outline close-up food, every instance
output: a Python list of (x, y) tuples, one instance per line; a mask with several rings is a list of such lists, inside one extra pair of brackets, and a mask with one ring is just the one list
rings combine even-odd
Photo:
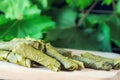
[(29, 80), (120, 80), (120, 0), (0, 0), (0, 80)]
[(82, 53), (78, 55), (72, 53), (72, 51), (66, 50), (62, 48), (57, 48), (53, 46), (49, 43), (46, 43), (42, 40), (27, 39), (19, 38), (17, 40), (17, 38), (7, 42), (0, 42), (0, 60), (16, 64), (27, 67), (33, 67), (34, 64), (37, 63), (36, 65), (39, 64), (41, 64), (37, 66), (43, 66), (50, 69), (51, 70), (57, 72), (62, 70), (71, 71), (77, 70), (81, 70), (85, 68), (89, 68), (99, 70), (104, 70), (108, 71), (112, 69), (120, 69), (120, 60), (119, 58), (115, 59), (104, 57), (87, 52)]

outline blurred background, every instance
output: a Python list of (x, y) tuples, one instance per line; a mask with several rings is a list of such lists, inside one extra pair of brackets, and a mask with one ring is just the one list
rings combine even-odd
[(57, 47), (60, 47), (74, 49), (91, 50), (109, 52), (115, 52), (120, 53), (120, 0), (0, 0), (0, 41), (8, 41), (14, 38), (23, 38), (28, 37), (36, 39), (42, 39), (46, 41), (47, 42), (51, 42), (51, 44)]

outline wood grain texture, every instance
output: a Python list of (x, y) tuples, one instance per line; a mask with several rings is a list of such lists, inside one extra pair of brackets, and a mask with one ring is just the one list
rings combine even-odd
[[(120, 80), (120, 70), (103, 71), (101, 70), (85, 69), (84, 69), (80, 71), (72, 71), (70, 72), (66, 71), (54, 72), (44, 67), (41, 67), (41, 66), (38, 68), (28, 68), (24, 67), (14, 64), (1, 61), (0, 62), (0, 79), (5, 79), (9, 80), (7, 79), (14, 80)], [(114, 53), (113, 55), (113, 53), (109, 53), (97, 52), (91, 51), (94, 55), (94, 53), (102, 56), (114, 58), (120, 57), (120, 55)], [(82, 52), (87, 52), (83, 50), (70, 50), (74, 53), (72, 54), (80, 54)]]

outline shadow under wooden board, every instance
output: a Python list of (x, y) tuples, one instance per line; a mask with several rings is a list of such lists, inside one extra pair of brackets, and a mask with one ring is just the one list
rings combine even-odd
[[(36, 68), (28, 68), (24, 67), (14, 64), (1, 61), (0, 62), (0, 79), (13, 80), (120, 80), (120, 70), (116, 70), (106, 71), (101, 70), (87, 69), (87, 68), (80, 71), (66, 71), (54, 72), (44, 67)], [(70, 50), (74, 53), (72, 54), (80, 54), (82, 52), (90, 52), (94, 54), (96, 54), (107, 57), (114, 58), (120, 57), (120, 55), (111, 53), (98, 52), (90, 51), (78, 50), (74, 50), (68, 49)]]

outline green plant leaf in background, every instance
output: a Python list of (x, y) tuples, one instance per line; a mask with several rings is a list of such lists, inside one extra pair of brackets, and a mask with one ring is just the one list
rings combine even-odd
[(112, 39), (113, 42), (119, 47), (120, 47), (120, 41), (116, 40), (114, 40)]
[(116, 10), (117, 14), (120, 14), (120, 0), (117, 1)]
[(102, 5), (106, 4), (104, 5), (110, 5), (111, 4), (113, 0), (103, 0)]
[(39, 9), (44, 10), (44, 9), (48, 9), (49, 5), (48, 7), (48, 0), (30, 0), (32, 3), (37, 5)]
[(52, 16), (54, 21), (56, 22), (57, 29), (58, 28), (63, 28), (61, 29), (72, 27), (76, 25), (75, 22), (75, 21), (77, 17), (77, 12), (71, 8), (65, 7), (61, 9), (55, 8), (56, 9), (52, 9), (52, 10), (47, 12), (47, 14), (52, 14), (49, 16)]
[(52, 21), (51, 20), (49, 17), (45, 16), (33, 16), (35, 17), (31, 17), (26, 19), (21, 20), (17, 20), (11, 21), (6, 24), (1, 25), (0, 28), (1, 32), (0, 30), (0, 39), (3, 40), (9, 40), (16, 37), (20, 37), (20, 38), (22, 37), (23, 38), (27, 36), (37, 39), (43, 38), (42, 37), (42, 33), (52, 29), (55, 28), (55, 23)]
[(8, 0), (10, 1), (6, 0), (1, 0), (0, 3), (0, 11), (1, 11), (5, 14), (1, 15), (0, 16), (0, 31), (1, 29), (0, 34), (0, 40), (11, 40), (13, 38), (17, 37), (22, 38), (28, 36), (33, 38), (38, 39), (42, 38), (43, 33), (54, 28), (55, 28), (55, 22), (52, 21), (50, 17), (46, 16), (40, 16), (40, 14), (41, 10), (37, 8), (37, 6), (31, 3), (30, 0)]
[(108, 45), (109, 48), (107, 49), (110, 49), (109, 45), (110, 46), (112, 45), (109, 44), (111, 40), (113, 42), (119, 47), (120, 47), (120, 35), (117, 34), (120, 34), (120, 25), (119, 27), (120, 23), (120, 17), (115, 15), (88, 15), (90, 16), (86, 16), (88, 17), (86, 18), (89, 23), (90, 24), (86, 23), (88, 24), (87, 27), (88, 25), (91, 26), (91, 24), (94, 28), (94, 25), (98, 24), (101, 25), (101, 28), (104, 32), (104, 36), (106, 36), (106, 40), (105, 38), (104, 43), (105, 45), (103, 47)]
[(63, 8), (65, 9), (61, 9), (59, 12), (58, 14), (57, 12), (57, 18), (56, 16), (55, 20), (57, 23), (57, 27), (61, 28), (65, 28), (72, 27), (76, 25), (75, 22), (77, 15), (77, 13), (73, 10), (69, 8)]
[[(106, 51), (111, 51), (111, 47), (110, 49), (111, 46), (109, 46), (110, 44), (109, 40), (108, 42), (109, 37), (110, 36), (106, 36), (109, 35), (109, 31), (107, 30), (106, 32), (102, 29), (106, 27), (106, 25), (101, 29), (92, 28), (88, 27), (90, 28), (85, 28), (83, 29), (74, 27), (72, 28), (63, 29), (50, 31), (47, 35), (46, 39), (44, 40), (49, 41), (51, 41), (52, 44), (57, 47), (70, 48), (76, 49), (91, 50)], [(101, 26), (98, 27), (101, 28)], [(108, 39), (106, 39), (107, 37)], [(53, 34), (54, 33), (56, 34)]]
[(100, 32), (101, 31), (102, 36), (98, 37), (101, 39), (103, 40), (101, 41), (103, 41), (101, 45), (102, 45), (103, 49), (101, 50), (105, 51), (109, 51), (109, 53), (112, 49), (111, 48), (111, 37), (110, 26), (108, 25), (106, 21), (107, 21), (111, 18), (110, 17), (109, 15), (98, 15), (100, 16), (96, 15), (88, 15), (86, 19), (89, 23), (86, 23), (90, 26), (88, 27), (92, 26), (93, 27), (97, 24), (99, 27)]
[(87, 16), (86, 19), (86, 21), (87, 19), (89, 23), (93, 25), (98, 24), (98, 23), (101, 24), (109, 19), (109, 15), (98, 15), (94, 14), (94, 15), (91, 14)]
[(44, 8), (46, 9), (48, 6), (48, 0), (38, 0), (41, 4), (43, 7)]
[(111, 40), (112, 42), (113, 40), (114, 44), (115, 42), (118, 47), (120, 46), (119, 42), (120, 44), (120, 34), (119, 36), (120, 32), (120, 17), (116, 16), (113, 15), (108, 22), (109, 26), (110, 26), (111, 34)]
[[(54, 46), (60, 47), (71, 48), (78, 49), (91, 50), (95, 50), (106, 51), (110, 52), (111, 51), (110, 34), (110, 29), (109, 25), (108, 25), (105, 23), (109, 18), (108, 19), (109, 15), (104, 15), (88, 15), (86, 18), (87, 22), (88, 22), (90, 23), (85, 23), (88, 25), (83, 28), (84, 29), (80, 28), (76, 28), (75, 26), (71, 28), (57, 29), (52, 31), (47, 34), (46, 41), (51, 41)], [(97, 29), (95, 26), (97, 23)], [(58, 17), (57, 19), (59, 19)], [(54, 33), (56, 34), (53, 34)]]
[(31, 4), (30, 1), (31, 0), (8, 0), (10, 1), (6, 0), (0, 0), (0, 11), (4, 12), (7, 19), (8, 18), (12, 19), (12, 20), (16, 19), (20, 20), (18, 19), (23, 19), (25, 15), (31, 15), (36, 14), (40, 14), (40, 11), (37, 7), (37, 6)]
[(6, 18), (2, 13), (0, 16), (0, 25), (7, 23), (9, 21), (11, 20), (7, 19)]
[(111, 39), (110, 30), (110, 26), (108, 25), (104, 22), (101, 24), (99, 24), (100, 28), (102, 32), (101, 31), (102, 35), (101, 38), (103, 42), (102, 43), (102, 51), (106, 51), (111, 52), (112, 51), (111, 44)]
[(93, 1), (94, 0), (66, 0), (66, 1), (68, 4), (69, 5), (73, 7), (77, 7), (81, 9), (83, 9), (91, 5)]

